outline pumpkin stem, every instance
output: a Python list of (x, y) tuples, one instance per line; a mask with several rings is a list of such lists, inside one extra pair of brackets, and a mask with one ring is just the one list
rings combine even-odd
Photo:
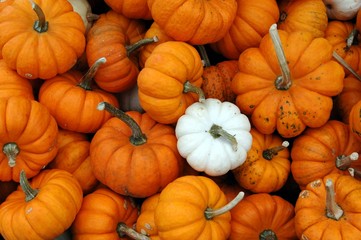
[(210, 220), (217, 216), (221, 215), (229, 211), (239, 203), (244, 197), (244, 192), (240, 191), (234, 199), (224, 206), (218, 209), (214, 210), (210, 208), (207, 208), (204, 213), (207, 220)]
[(200, 54), (202, 61), (204, 67), (210, 67), (211, 65), (210, 60), (207, 53), (206, 49), (205, 49), (204, 45), (196, 45), (197, 49)]
[(259, 234), (259, 240), (278, 240), (276, 233), (270, 229), (267, 229), (263, 231)]
[(131, 53), (143, 46), (150, 43), (154, 43), (159, 41), (158, 37), (156, 36), (155, 36), (151, 38), (145, 38), (140, 40), (133, 44), (129, 45), (128, 45), (125, 47), (127, 52), (127, 56), (129, 57)]
[(91, 83), (97, 71), (102, 64), (106, 63), (106, 59), (107, 58), (103, 57), (95, 61), (93, 65), (92, 65), (81, 79), (79, 84), (77, 85), (79, 86), (86, 90), (92, 90), (91, 85)]
[(149, 240), (151, 239), (147, 236), (137, 232), (132, 228), (128, 227), (125, 223), (119, 223), (116, 230), (120, 238), (124, 238), (125, 236), (125, 235), (131, 238), (131, 239), (140, 240)]
[(271, 160), (276, 154), (277, 156), (278, 152), (283, 150), (289, 146), (289, 142), (288, 141), (284, 141), (281, 146), (277, 146), (269, 149), (264, 150), (262, 154), (264, 159)]
[(348, 171), (352, 177), (356, 177), (355, 176), (359, 178), (361, 178), (361, 171), (357, 169), (353, 168), (348, 168)]
[(95, 14), (91, 12), (89, 12), (86, 14), (86, 18), (88, 22), (92, 22), (98, 20), (100, 16), (98, 15), (100, 14)]
[(132, 131), (132, 135), (130, 137), (130, 141), (133, 145), (138, 146), (146, 143), (147, 141), (146, 135), (142, 133), (142, 131), (139, 125), (128, 115), (126, 113), (107, 102), (100, 102), (97, 107), (98, 110), (105, 110), (109, 112), (109, 113), (123, 121), (124, 123), (130, 127)]
[(35, 21), (33, 27), (34, 30), (40, 33), (45, 32), (48, 30), (48, 21), (46, 21), (44, 12), (42, 10), (34, 1), (30, 0), (29, 0), (32, 6), (32, 8), (35, 12), (38, 18), (39, 19)]
[(349, 168), (353, 161), (354, 161), (358, 160), (359, 156), (360, 155), (356, 152), (354, 152), (347, 156), (343, 155), (337, 157), (336, 160), (336, 167), (341, 170), (345, 170)]
[(357, 78), (357, 79), (361, 81), (361, 77), (347, 62), (335, 51), (333, 51), (333, 54), (332, 54), (335, 59), (346, 69)]
[(334, 185), (331, 179), (327, 179), (326, 182), (326, 216), (335, 220), (339, 220), (343, 214), (343, 210), (338, 206), (335, 200), (335, 194)]
[(26, 202), (30, 201), (35, 198), (39, 191), (40, 190), (34, 189), (32, 188), (29, 183), (27, 177), (26, 179), (26, 174), (24, 170), (21, 170), (20, 174), (20, 178), (19, 182), (22, 189), (25, 195), (25, 200)]
[(18, 146), (15, 142), (10, 142), (5, 144), (4, 143), (2, 151), (6, 156), (8, 160), (8, 166), (11, 167), (15, 167), (16, 163), (16, 159), (18, 154), (19, 154), (20, 150)]
[(205, 96), (203, 90), (199, 87), (197, 87), (193, 85), (188, 81), (187, 80), (184, 84), (183, 92), (186, 93), (192, 92), (198, 94), (199, 98), (199, 102), (204, 102), (205, 100)]
[(357, 29), (353, 29), (350, 33), (346, 40), (346, 51), (348, 51), (352, 45), (357, 45), (358, 43), (358, 38), (357, 40), (358, 33), (359, 33)]
[(285, 90), (289, 89), (292, 83), (291, 78), (291, 74), (289, 69), (284, 51), (282, 45), (277, 28), (277, 24), (272, 24), (269, 30), (269, 33), (272, 40), (277, 57), (281, 71), (282, 75), (277, 77), (275, 83), (276, 88), (279, 90)]
[(215, 124), (213, 124), (208, 132), (210, 133), (213, 138), (223, 137), (224, 138), (230, 142), (234, 151), (237, 151), (237, 148), (238, 144), (236, 138), (232, 135), (230, 134), (226, 131), (220, 126)]

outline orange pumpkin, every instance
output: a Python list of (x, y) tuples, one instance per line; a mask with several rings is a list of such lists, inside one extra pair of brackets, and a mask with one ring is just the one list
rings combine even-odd
[(147, 2), (147, 0), (105, 0), (104, 2), (113, 10), (118, 13), (128, 18), (133, 19), (142, 19), (151, 20), (152, 18)]
[(136, 222), (135, 226), (135, 230), (139, 233), (145, 235), (149, 237), (153, 240), (160, 240), (159, 236), (158, 235), (158, 229), (155, 223), (154, 216), (156, 207), (157, 207), (159, 199), (160, 193), (158, 193), (148, 197), (142, 202), (139, 215)]
[(343, 88), (344, 71), (342, 66), (332, 58), (332, 45), (324, 38), (314, 38), (311, 33), (304, 31), (287, 32), (282, 30), (276, 30), (276, 25), (272, 25), (270, 32), (262, 40), (258, 48), (249, 48), (241, 54), (238, 62), (239, 72), (233, 77), (231, 88), (237, 94), (236, 103), (243, 113), (249, 115), (254, 127), (264, 134), (270, 134), (276, 131), (283, 137), (289, 138), (298, 136), (308, 127), (314, 128), (324, 125), (329, 119), (333, 105), (332, 97), (340, 93)]
[(274, 239), (297, 240), (294, 224), (294, 219), (295, 213), (293, 205), (279, 196), (266, 193), (255, 193), (257, 194), (252, 194), (246, 197), (231, 210), (232, 221), (231, 222), (231, 232), (229, 240), (246, 239), (257, 239), (261, 240)]
[[(60, 235), (71, 226), (82, 204), (83, 194), (80, 186), (77, 180), (67, 171), (56, 169), (50, 170), (42, 170), (39, 174), (32, 178), (30, 184), (26, 178), (25, 172), (21, 170), (20, 177), (20, 186), (17, 190), (10, 194), (6, 200), (0, 206), (0, 233), (6, 239), (54, 239)], [(11, 223), (17, 223), (12, 226)]]
[(261, 133), (254, 128), (251, 128), (251, 134), (253, 139), (251, 148), (248, 152), (246, 161), (240, 166), (232, 171), (232, 172), (240, 186), (255, 193), (268, 193), (277, 191), (281, 189), (287, 181), (290, 171), (291, 162), (289, 158), (288, 141), (282, 142), (282, 138), (275, 134), (266, 135)]
[(357, 160), (357, 156), (361, 151), (361, 146), (360, 142), (354, 134), (352, 134), (348, 125), (338, 120), (329, 120), (324, 126), (313, 129), (308, 129), (301, 135), (297, 137), (293, 143), (291, 150), (291, 156), (292, 160), (291, 167), (292, 176), (302, 189), (309, 183), (317, 179), (322, 178), (326, 175), (333, 173), (349, 175), (348, 168), (353, 167), (359, 168), (361, 165), (360, 161), (352, 161), (352, 160)]
[(14, 1), (15, 0), (7, 0), (3, 1), (0, 1), (0, 13), (2, 10), (3, 9), (7, 6), (12, 4)]
[(361, 142), (361, 100), (360, 100), (354, 104), (351, 109), (349, 115), (349, 126), (353, 136), (354, 136), (360, 140)]
[(72, 5), (66, 0), (37, 0), (37, 5), (35, 2), (26, 0), (18, 0), (1, 11), (0, 20), (0, 31), (3, 35), (0, 39), (0, 49), (3, 58), (10, 68), (15, 69), (23, 77), (31, 79), (48, 79), (53, 77), (60, 73), (64, 73), (70, 69), (76, 64), (77, 60), (84, 52), (86, 43), (85, 36), (85, 26), (79, 14), (73, 11)]
[(49, 112), (46, 107), (36, 101), (23, 97), (15, 96), (13, 97), (0, 99), (0, 146), (2, 146), (2, 150), (0, 154), (0, 166), (1, 172), (0, 177), (0, 181), (8, 181), (13, 180), (19, 182), (20, 171), (24, 170), (29, 178), (38, 174), (56, 155), (58, 150), (56, 143), (58, 132), (58, 126), (55, 119)]
[(146, 113), (141, 113), (134, 111), (124, 112), (115, 108), (108, 103), (100, 103), (98, 108), (111, 112), (115, 117), (110, 119), (96, 132), (91, 141), (90, 150), (91, 163), (94, 174), (98, 180), (116, 192), (121, 194), (140, 198), (152, 195), (160, 191), (169, 183), (178, 177), (182, 171), (183, 161), (177, 150), (177, 141), (173, 127), (156, 122)]

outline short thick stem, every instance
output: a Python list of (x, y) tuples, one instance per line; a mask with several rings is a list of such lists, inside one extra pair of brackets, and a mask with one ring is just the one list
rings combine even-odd
[(335, 220), (339, 220), (343, 214), (343, 210), (337, 205), (335, 198), (335, 194), (334, 185), (331, 179), (327, 179), (326, 182), (326, 216)]
[(191, 92), (196, 93), (199, 97), (199, 102), (204, 102), (205, 100), (205, 96), (203, 90), (199, 87), (197, 87), (193, 85), (188, 81), (187, 80), (184, 84), (183, 91), (184, 93), (188, 93)]
[(279, 151), (281, 151), (285, 149), (289, 146), (289, 142), (288, 141), (284, 141), (281, 146), (277, 146), (269, 149), (264, 150), (262, 154), (264, 159), (270, 160), (276, 155), (277, 155)]
[(285, 90), (289, 89), (292, 83), (291, 79), (291, 75), (287, 61), (277, 29), (277, 24), (272, 24), (269, 30), (269, 33), (272, 40), (279, 64), (281, 71), (282, 75), (276, 78), (275, 85), (278, 90)]
[(336, 160), (336, 167), (341, 170), (345, 170), (351, 167), (352, 162), (358, 160), (359, 156), (360, 155), (356, 152), (354, 152), (347, 156), (343, 155), (337, 157)]
[(133, 229), (129, 227), (124, 223), (119, 223), (116, 230), (118, 234), (119, 237), (122, 238), (126, 236), (130, 237), (131, 239), (140, 240), (149, 240), (151, 239), (147, 236), (137, 232)]
[(218, 209), (214, 210), (210, 208), (207, 208), (204, 213), (207, 220), (210, 220), (217, 216), (221, 215), (229, 211), (239, 203), (244, 197), (244, 192), (240, 191), (238, 194), (234, 199), (224, 206)]
[(155, 36), (151, 38), (146, 38), (142, 39), (135, 43), (131, 45), (126, 46), (127, 54), (127, 56), (130, 56), (131, 53), (143, 46), (150, 43), (154, 43), (159, 41), (158, 37), (156, 36)]
[(213, 138), (223, 137), (225, 139), (230, 142), (231, 145), (233, 150), (236, 151), (237, 151), (238, 145), (236, 138), (232, 135), (230, 134), (226, 131), (220, 126), (215, 124), (213, 124), (208, 132), (212, 135)]
[(16, 159), (18, 155), (20, 152), (20, 150), (18, 146), (15, 142), (10, 142), (5, 144), (4, 143), (2, 151), (6, 156), (8, 160), (8, 166), (11, 167), (15, 167), (16, 163)]
[(24, 170), (21, 170), (20, 174), (20, 178), (19, 183), (25, 195), (25, 200), (26, 202), (30, 201), (35, 198), (39, 191), (40, 190), (34, 189), (32, 188), (29, 183), (26, 177), (26, 174)]
[(106, 59), (107, 58), (104, 57), (100, 58), (96, 61), (94, 63), (88, 70), (82, 78), (79, 84), (77, 85), (79, 86), (86, 90), (92, 90), (91, 85), (93, 79), (97, 71), (102, 64), (106, 63)]
[(138, 146), (146, 143), (147, 141), (146, 135), (144, 134), (143, 133), (139, 125), (128, 115), (126, 113), (107, 102), (101, 102), (100, 104), (99, 102), (97, 109), (100, 110), (105, 110), (109, 112), (109, 113), (123, 121), (126, 124), (131, 128), (132, 132), (132, 134), (130, 138), (130, 141), (133, 145)]
[(269, 229), (265, 229), (267, 230), (262, 231), (259, 236), (259, 240), (276, 240), (278, 239), (276, 233), (273, 231)]
[(39, 19), (35, 21), (33, 27), (34, 30), (40, 33), (45, 32), (48, 30), (48, 23), (45, 18), (45, 15), (41, 8), (35, 2), (31, 0), (29, 0), (32, 6), (32, 8), (35, 12), (38, 18)]
[(361, 170), (354, 168), (348, 168), (348, 171), (352, 177), (354, 177), (361, 178)]

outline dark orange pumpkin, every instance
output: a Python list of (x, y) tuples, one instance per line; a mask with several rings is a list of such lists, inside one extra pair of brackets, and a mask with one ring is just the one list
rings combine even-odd
[(361, 142), (361, 100), (360, 100), (354, 104), (351, 109), (349, 115), (349, 126), (353, 136), (354, 136), (360, 140)]
[(116, 12), (128, 18), (133, 19), (142, 19), (151, 20), (152, 18), (147, 2), (147, 0), (130, 0), (132, 1), (126, 0), (105, 0), (104, 2), (112, 9)]

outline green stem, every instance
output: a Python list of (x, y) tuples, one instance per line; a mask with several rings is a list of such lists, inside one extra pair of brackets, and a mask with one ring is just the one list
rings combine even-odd
[(210, 208), (207, 208), (204, 213), (207, 220), (210, 220), (217, 216), (221, 215), (229, 211), (239, 203), (244, 197), (244, 192), (240, 191), (234, 199), (224, 206), (218, 209), (214, 210)]
[(158, 42), (159, 40), (157, 36), (155, 36), (151, 38), (145, 38), (140, 40), (133, 44), (129, 45), (126, 46), (127, 56), (130, 56), (131, 53), (143, 46), (147, 44)]
[(140, 240), (150, 240), (150, 238), (148, 236), (141, 234), (137, 232), (133, 229), (129, 227), (124, 223), (119, 223), (116, 230), (120, 238), (124, 238), (126, 236), (130, 237), (131, 239)]
[(343, 155), (337, 157), (336, 160), (336, 167), (341, 170), (345, 170), (349, 168), (351, 166), (352, 162), (358, 160), (359, 156), (360, 155), (356, 152), (354, 152), (347, 156)]
[(326, 216), (335, 220), (339, 220), (343, 214), (343, 210), (337, 204), (335, 200), (335, 195), (334, 185), (331, 179), (327, 179), (326, 182)]
[(106, 63), (106, 59), (107, 58), (103, 57), (101, 58), (100, 58), (91, 66), (83, 77), (78, 85), (79, 86), (86, 90), (92, 90), (91, 85), (93, 79), (97, 71), (102, 64)]
[(271, 160), (276, 154), (277, 156), (278, 152), (283, 150), (289, 146), (289, 142), (288, 141), (284, 141), (281, 146), (277, 146), (269, 149), (264, 150), (262, 154), (264, 159)]
[(40, 190), (34, 189), (32, 188), (29, 183), (26, 177), (26, 174), (24, 170), (21, 170), (20, 174), (20, 178), (19, 182), (22, 189), (25, 195), (25, 200), (26, 202), (30, 201), (35, 198), (39, 191)]
[(109, 113), (123, 121), (126, 124), (131, 128), (132, 132), (132, 134), (130, 138), (130, 141), (133, 145), (138, 146), (146, 143), (147, 141), (146, 135), (142, 133), (142, 131), (139, 125), (128, 115), (126, 113), (107, 102), (100, 102), (97, 107), (98, 110), (105, 110), (109, 112)]
[(18, 155), (20, 152), (20, 150), (18, 146), (15, 142), (10, 142), (5, 144), (4, 143), (2, 151), (6, 156), (8, 160), (8, 166), (11, 167), (15, 167), (16, 163), (16, 159)]
[(223, 137), (224, 138), (230, 142), (234, 151), (237, 151), (238, 145), (236, 138), (232, 135), (230, 134), (226, 131), (220, 126), (215, 124), (213, 124), (208, 132), (212, 135), (213, 138)]
[(192, 92), (198, 94), (199, 98), (199, 102), (203, 102), (205, 101), (205, 97), (204, 93), (202, 89), (193, 85), (188, 81), (187, 80), (184, 84), (183, 92), (186, 93)]
[(277, 236), (275, 232), (269, 229), (265, 229), (267, 230), (262, 231), (259, 236), (259, 240), (278, 240)]
[(34, 1), (30, 0), (29, 0), (32, 6), (32, 8), (35, 12), (38, 18), (39, 19), (35, 21), (33, 27), (34, 30), (40, 33), (45, 32), (48, 30), (48, 21), (46, 21), (44, 12), (42, 10)]

